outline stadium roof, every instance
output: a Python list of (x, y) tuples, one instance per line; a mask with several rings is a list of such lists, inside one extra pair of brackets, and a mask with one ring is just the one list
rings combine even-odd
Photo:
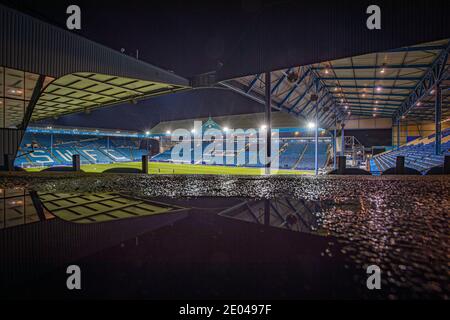
[(25, 113), (25, 108), (31, 100), (32, 95), (40, 76), (45, 76), (41, 91), (31, 117), (34, 121), (125, 102), (130, 102), (149, 97), (182, 90), (189, 88), (189, 81), (173, 73), (154, 66), (70, 32), (4, 6), (0, 4), (0, 36), (3, 48), (0, 52), (0, 86), (5, 86), (5, 92), (0, 91), (0, 96), (5, 97), (5, 102), (0, 99), (5, 106), (6, 127), (14, 126), (20, 123)]
[[(213, 117), (212, 120), (222, 128), (227, 127), (230, 129), (247, 129), (251, 128), (258, 129), (264, 124), (265, 118), (264, 113), (254, 113), (250, 114), (246, 114), (222, 116)], [(169, 131), (171, 131), (178, 129), (183, 129), (192, 130), (195, 121), (201, 121), (205, 124), (211, 118), (203, 117), (194, 119), (167, 121), (161, 122), (152, 128), (150, 131), (152, 135), (165, 134)], [(272, 128), (296, 128), (305, 127), (306, 123), (288, 114), (279, 112), (274, 112), (272, 115)]]
[(95, 128), (77, 127), (55, 126), (27, 126), (27, 133), (42, 134), (68, 135), (85, 136), (97, 136), (104, 137), (102, 136), (117, 137), (142, 138), (147, 138), (152, 137), (145, 132), (142, 132), (126, 130), (100, 129)]
[(74, 73), (55, 80), (49, 84), (39, 99), (34, 110), (32, 120), (34, 121), (66, 114), (83, 111), (87, 112), (92, 109), (102, 107), (127, 101), (134, 102), (141, 99), (163, 94), (172, 93), (187, 88), (182, 86), (157, 82), (92, 73)]
[[(294, 67), (271, 72), (272, 102), (274, 108), (305, 119), (313, 119), (314, 109), (310, 98), (312, 93), (319, 93), (319, 122), (321, 126), (328, 127), (333, 126), (335, 117), (340, 120), (353, 116), (370, 117), (407, 118), (414, 120), (432, 120), (434, 116), (434, 86), (439, 80), (442, 88), (442, 117), (450, 116), (450, 80), (449, 39), (381, 52), (318, 63), (306, 66)], [(264, 95), (265, 87), (264, 74), (257, 74), (220, 82), (220, 84), (264, 104)]]

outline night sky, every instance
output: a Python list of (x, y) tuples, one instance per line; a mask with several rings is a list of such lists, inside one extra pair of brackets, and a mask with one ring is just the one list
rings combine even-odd
[[(433, 0), (414, 2), (410, 0), (380, 0), (375, 2), (382, 8), (382, 30), (370, 31), (365, 26), (367, 15), (364, 10), (374, 2), (370, 0), (352, 1), (263, 1), (257, 0), (163, 1), (159, 2), (130, 0), (124, 1), (60, 0), (56, 1), (34, 0), (0, 0), (3, 3), (41, 19), (64, 28), (67, 19), (66, 8), (73, 3), (79, 5), (82, 12), (82, 30), (76, 33), (117, 50), (124, 48), (127, 54), (135, 55), (138, 48), (140, 59), (186, 77), (215, 70), (221, 80), (239, 76), (324, 61), (446, 38), (450, 38), (450, 2)], [(139, 131), (161, 120), (171, 120), (177, 118), (216, 115), (262, 111), (262, 106), (234, 94), (206, 90), (187, 94), (171, 95), (140, 102), (132, 108), (128, 108), (130, 120), (120, 122), (123, 129), (135, 126)], [(117, 106), (85, 115), (81, 114), (67, 118), (66, 124), (76, 118), (74, 123), (99, 123), (99, 127), (116, 126)]]
[[(79, 5), (82, 12), (82, 30), (77, 32), (93, 40), (118, 50), (125, 48), (127, 53), (134, 54), (138, 48), (140, 59), (185, 76), (189, 76), (218, 69), (219, 65), (223, 65), (219, 73), (225, 78), (329, 60), (450, 37), (450, 1), (372, 0), (311, 1), (283, 0), (264, 1), (260, 0), (210, 0), (180, 1), (167, 0), (158, 2), (140, 0), (114, 1), (60, 0), (56, 1), (40, 0), (0, 0), (16, 8), (64, 28), (67, 17), (66, 8), (73, 3)], [(375, 2), (382, 9), (382, 30), (371, 31), (366, 28), (366, 8)]]

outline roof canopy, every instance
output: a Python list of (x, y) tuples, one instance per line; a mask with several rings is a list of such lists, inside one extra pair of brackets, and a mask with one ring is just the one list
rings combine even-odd
[(91, 73), (74, 73), (55, 80), (48, 85), (40, 97), (34, 110), (32, 120), (34, 121), (82, 111), (87, 112), (96, 108), (121, 103), (127, 101), (134, 102), (140, 99), (163, 94), (175, 92), (186, 88), (182, 86), (142, 80), (113, 76)]
[[(311, 100), (311, 94), (318, 93), (319, 115), (319, 124), (329, 128), (336, 119), (343, 120), (351, 116), (370, 117), (386, 117), (395, 119), (408, 117), (413, 120), (432, 120), (434, 116), (434, 93), (433, 88), (438, 81), (442, 89), (442, 113), (444, 117), (450, 115), (449, 39), (382, 52), (318, 63), (312, 65), (288, 68), (271, 72), (271, 81), (273, 108), (287, 112), (301, 118), (313, 120), (315, 105)], [(263, 73), (220, 82), (220, 85), (227, 87), (264, 104), (265, 81)]]

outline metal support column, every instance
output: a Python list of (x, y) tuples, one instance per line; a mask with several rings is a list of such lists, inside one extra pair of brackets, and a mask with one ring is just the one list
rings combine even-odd
[(440, 156), (441, 152), (441, 123), (442, 107), (442, 103), (441, 88), (439, 84), (437, 84), (435, 90), (435, 154)]
[(271, 121), (271, 73), (266, 71), (265, 76), (265, 114), (266, 136), (266, 174), (270, 174), (271, 160), (271, 134), (272, 130)]
[(396, 170), (396, 174), (404, 174), (405, 170), (405, 157), (403, 156), (397, 156), (396, 161), (396, 167), (395, 172)]
[(80, 155), (78, 154), (74, 154), (76, 155), (72, 155), (72, 167), (73, 171), (78, 172), (81, 170), (81, 166), (80, 165), (81, 163), (80, 159)]
[(336, 169), (337, 167), (336, 159), (337, 153), (337, 147), (336, 143), (337, 135), (337, 125), (335, 122), (335, 125), (333, 133), (333, 165), (333, 169)]
[(142, 164), (142, 173), (147, 174), (149, 173), (149, 156), (147, 155), (142, 155), (142, 160), (141, 158)]
[(345, 129), (344, 131), (345, 126), (344, 122), (342, 122), (341, 127), (341, 156), (345, 156)]
[(396, 144), (396, 150), (399, 150), (400, 146), (400, 126), (401, 124), (400, 119), (397, 119), (397, 129), (396, 127), (397, 131)]
[(315, 106), (316, 111), (315, 116), (315, 167), (314, 165), (315, 171), (315, 175), (318, 175), (318, 129), (319, 126), (318, 121), (318, 112), (319, 106), (317, 102)]

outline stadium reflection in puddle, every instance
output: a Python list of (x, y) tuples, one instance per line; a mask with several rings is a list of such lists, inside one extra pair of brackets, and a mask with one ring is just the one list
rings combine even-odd
[[(449, 298), (449, 276), (447, 271), (448, 235), (449, 180), (445, 178), (404, 177), (395, 179), (353, 178), (344, 179), (328, 178), (314, 179), (282, 178), (275, 177), (270, 179), (209, 177), (157, 177), (149, 179), (134, 179), (118, 176), (80, 180), (51, 180), (39, 185), (48, 196), (50, 190), (63, 190), (66, 194), (74, 190), (70, 185), (89, 185), (90, 190), (82, 195), (87, 202), (98, 190), (102, 195), (104, 204), (109, 205), (104, 192), (111, 190), (123, 190), (120, 194), (130, 201), (140, 200), (147, 206), (158, 204), (155, 214), (120, 219), (102, 224), (125, 223), (129, 221), (144, 221), (176, 214), (165, 208), (175, 208), (188, 214), (147, 231), (143, 230), (110, 246), (75, 261), (86, 269), (86, 282), (96, 284), (96, 289), (83, 291), (88, 297), (203, 298), (218, 298), (227, 296), (241, 298), (339, 298), (351, 297), (380, 298)], [(368, 291), (366, 267), (377, 264), (381, 270), (382, 291)], [(48, 295), (61, 294), (52, 283), (57, 283), (63, 271), (52, 274), (32, 283), (49, 289)], [(246, 196), (272, 190), (271, 198)], [(223, 197), (224, 189), (231, 195), (240, 189), (242, 197)], [(106, 210), (91, 203), (84, 203), (92, 210)], [(210, 194), (195, 198), (189, 193), (195, 189), (196, 194)], [(181, 196), (181, 187), (189, 197)], [(151, 181), (152, 189), (143, 187)], [(305, 197), (299, 196), (303, 189)]]
[(10, 228), (39, 221), (40, 219), (33, 203), (32, 197), (26, 189), (22, 188), (14, 188), (10, 189), (0, 189), (0, 229)]

